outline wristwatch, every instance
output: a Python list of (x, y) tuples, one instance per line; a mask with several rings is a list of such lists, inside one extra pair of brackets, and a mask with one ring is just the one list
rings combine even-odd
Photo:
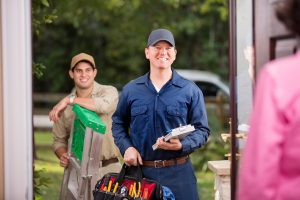
[(74, 103), (75, 96), (70, 96), (72, 97), (69, 97), (70, 104), (73, 105)]

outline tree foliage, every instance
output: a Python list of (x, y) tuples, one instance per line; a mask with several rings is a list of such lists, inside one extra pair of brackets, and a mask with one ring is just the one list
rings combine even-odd
[[(56, 13), (55, 15), (56, 10), (51, 7), (48, 0), (33, 0), (32, 3), (32, 27), (33, 33), (36, 37), (40, 36), (41, 32), (45, 27), (46, 24), (51, 24), (57, 17)], [(43, 76), (43, 72), (46, 68), (44, 64), (40, 63), (33, 62), (33, 73), (35, 77), (35, 78), (39, 79)]]
[(119, 0), (62, 1), (49, 1), (55, 8), (55, 14), (59, 16), (51, 25), (46, 24), (38, 37), (34, 35), (34, 58), (37, 63), (43, 63), (46, 67), (43, 79), (34, 81), (35, 91), (62, 92), (69, 92), (73, 85), (71, 80), (67, 78), (70, 61), (73, 56), (80, 52), (86, 52), (94, 56), (98, 70), (97, 80), (102, 83), (111, 84), (120, 87), (130, 80), (142, 75), (149, 69), (149, 64), (144, 55), (144, 51), (149, 33), (156, 28), (166, 28), (171, 30), (175, 36), (176, 46), (178, 52), (176, 61), (173, 65), (174, 68), (184, 68), (208, 70), (227, 76), (227, 51), (228, 29), (227, 20), (228, 12), (226, 0)]

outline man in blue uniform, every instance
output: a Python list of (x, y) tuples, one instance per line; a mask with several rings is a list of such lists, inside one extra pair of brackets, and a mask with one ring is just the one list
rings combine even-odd
[[(157, 181), (171, 189), (175, 196), (176, 200), (193, 200), (198, 198), (196, 179), (189, 156), (195, 149), (199, 148), (205, 144), (208, 138), (210, 132), (208, 126), (204, 100), (201, 90), (192, 82), (178, 75), (176, 71), (171, 66), (176, 58), (177, 51), (175, 47), (175, 43), (174, 38), (171, 32), (165, 29), (155, 29), (149, 36), (147, 46), (145, 49), (145, 55), (150, 64), (150, 72), (130, 82), (124, 86), (116, 111), (113, 116), (113, 135), (115, 142), (123, 156), (126, 164), (135, 166), (139, 163), (142, 167), (144, 176)], [(162, 138), (168, 130), (189, 124), (193, 125), (196, 130), (181, 140), (177, 139), (172, 139), (165, 143)], [(152, 149), (153, 143), (157, 144), (157, 150)]]

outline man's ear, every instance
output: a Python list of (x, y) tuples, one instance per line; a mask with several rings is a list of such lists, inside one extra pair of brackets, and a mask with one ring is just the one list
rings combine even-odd
[(74, 77), (73, 71), (71, 70), (69, 70), (69, 75), (72, 80)]
[(149, 58), (149, 49), (147, 48), (145, 48), (145, 56), (148, 60)]
[(96, 77), (97, 73), (97, 69), (95, 67), (94, 72), (94, 79)]

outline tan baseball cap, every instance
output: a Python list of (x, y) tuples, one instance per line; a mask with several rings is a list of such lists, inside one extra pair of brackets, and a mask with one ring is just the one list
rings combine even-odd
[(91, 56), (85, 53), (81, 53), (76, 55), (72, 58), (70, 68), (71, 71), (78, 63), (82, 61), (86, 61), (90, 63), (93, 67), (94, 68), (96, 68), (94, 58)]

